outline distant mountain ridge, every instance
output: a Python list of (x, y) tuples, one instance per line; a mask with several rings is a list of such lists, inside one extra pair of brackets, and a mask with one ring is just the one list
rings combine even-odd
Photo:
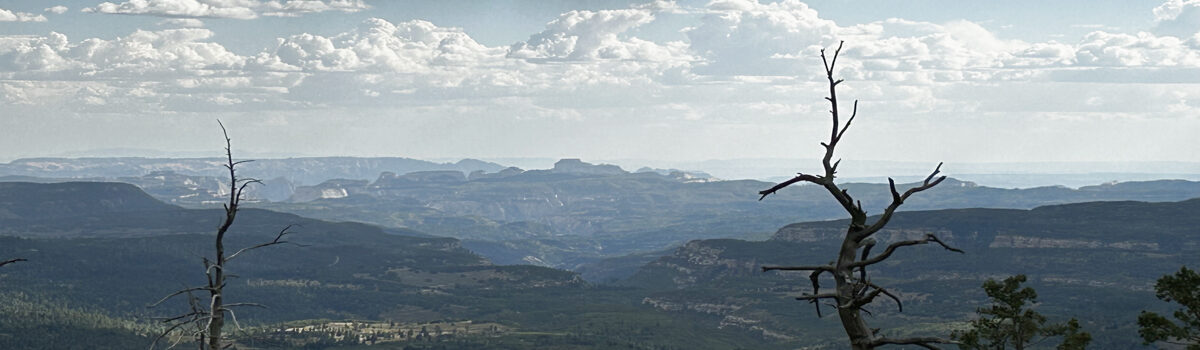
[[(274, 209), (319, 218), (355, 220), (391, 227), (412, 227), (427, 232), (464, 239), (466, 246), (500, 263), (544, 265), (580, 271), (617, 273), (605, 276), (589, 273), (589, 277), (605, 280), (632, 273), (630, 261), (649, 261), (643, 253), (668, 249), (693, 239), (755, 236), (765, 238), (781, 226), (797, 221), (835, 219), (844, 214), (822, 189), (812, 186), (793, 186), (766, 200), (759, 202), (757, 192), (774, 184), (750, 180), (714, 181), (689, 173), (647, 171), (634, 173), (575, 160), (563, 160), (553, 169), (525, 171), (511, 167), (496, 173), (474, 173), (464, 179), (458, 175), (433, 172), (383, 175), (375, 181), (335, 180), (313, 186), (300, 186), (291, 202), (263, 204)], [(1200, 182), (1168, 180), (1097, 185), (1073, 189), (1059, 186), (1024, 189), (1007, 189), (979, 186), (971, 182), (949, 179), (942, 184), (907, 202), (904, 210), (982, 207), (1025, 209), (1052, 204), (1113, 200), (1172, 201), (1200, 197)], [(844, 185), (870, 211), (875, 211), (892, 199), (886, 184), (850, 183)], [(622, 268), (582, 266), (629, 254), (638, 254), (639, 260), (619, 260)]]
[[(339, 178), (368, 180), (376, 178), (380, 173), (387, 171), (403, 174), (416, 171), (453, 170), (468, 173), (475, 171), (495, 172), (506, 168), (500, 164), (471, 159), (463, 159), (453, 163), (437, 163), (416, 159), (397, 157), (304, 157), (306, 158), (260, 159), (242, 165), (239, 169), (244, 176), (262, 179), (284, 178), (296, 185), (316, 184), (326, 180)], [(222, 158), (149, 158), (123, 157), (119, 158), (24, 158), (0, 165), (0, 175), (8, 175), (59, 178), (90, 177), (112, 178), (141, 176), (155, 172), (172, 172), (187, 175), (219, 177), (223, 175)]]
[[(466, 246), (496, 262), (506, 264), (533, 264), (589, 272), (588, 277), (604, 281), (634, 273), (635, 262), (652, 260), (646, 253), (670, 249), (693, 239), (754, 237), (764, 239), (781, 226), (797, 221), (835, 219), (844, 213), (819, 187), (795, 185), (764, 201), (758, 201), (757, 192), (775, 184), (750, 180), (721, 181), (703, 173), (645, 168), (633, 173), (613, 165), (593, 164), (577, 159), (560, 159), (550, 169), (528, 170), (497, 165), (485, 170), (430, 169), (407, 172), (387, 171), (364, 175), (379, 164), (356, 158), (321, 158), (306, 166), (313, 169), (356, 165), (333, 173), (355, 175), (304, 187), (282, 177), (264, 178), (265, 186), (251, 186), (250, 199), (263, 207), (327, 220), (356, 221), (392, 228), (409, 228), (432, 234), (463, 239)], [(1044, 205), (1111, 200), (1176, 201), (1200, 196), (1200, 182), (1177, 180), (1126, 182), (1070, 188), (1058, 186), (1017, 189), (986, 187), (967, 181), (951, 179), (907, 203), (901, 210), (916, 210), (977, 207), (1026, 209)], [(220, 176), (190, 175), (165, 170), (115, 179), (136, 185), (160, 200), (187, 207), (217, 207), (227, 186)], [(891, 199), (886, 183), (845, 183), (845, 187), (871, 212), (877, 212)], [(585, 266), (634, 253), (637, 259), (609, 260), (617, 266)], [(131, 160), (124, 169), (147, 170)], [(257, 166), (274, 162), (266, 160), (246, 164)], [(450, 164), (472, 165), (466, 160)], [(45, 168), (58, 163), (37, 165)]]
[(97, 216), (133, 212), (156, 212), (181, 209), (180, 208), (160, 202), (133, 185), (121, 183), (85, 182), (73, 182), (42, 184), (19, 182), (0, 182), (0, 223), (4, 220), (41, 220), (85, 216)]
[[(229, 302), (255, 302), (268, 307), (237, 312), (238, 331), (229, 334), (242, 340), (257, 327), (271, 325), (255, 348), (340, 348), (354, 343), (354, 337), (324, 343), (307, 333), (284, 339), (276, 336), (287, 324), (319, 324), (342, 320), (349, 322), (373, 321), (385, 325), (431, 323), (429, 333), (439, 333), (437, 345), (455, 345), (459, 348), (527, 348), (534, 344), (607, 344), (603, 349), (658, 348), (726, 349), (736, 344), (762, 349), (783, 349), (746, 332), (718, 330), (712, 318), (674, 318), (635, 303), (641, 297), (628, 288), (604, 288), (588, 284), (572, 272), (534, 266), (498, 266), (463, 248), (457, 239), (429, 237), (413, 230), (389, 229), (354, 222), (328, 222), (260, 209), (244, 208), (226, 238), (226, 247), (236, 249), (267, 241), (286, 225), (294, 225), (295, 234), (287, 239), (302, 245), (280, 245), (249, 252), (228, 266), (231, 277), (225, 290)], [(224, 213), (218, 209), (187, 209), (158, 202), (132, 185), (117, 183), (0, 183), (0, 206), (7, 216), (0, 219), (0, 257), (25, 257), (28, 261), (0, 272), (0, 348), (41, 349), (86, 348), (137, 348), (149, 345), (146, 335), (156, 333), (156, 318), (188, 310), (182, 299), (152, 309), (145, 306), (184, 286), (202, 284), (201, 256), (211, 255), (213, 233)], [(505, 333), (472, 339), (445, 327), (448, 320), (482, 327), (493, 322), (522, 332)], [(429, 345), (409, 333), (405, 344)], [(69, 211), (70, 216), (52, 215), (61, 210)], [(544, 334), (564, 335), (545, 339)]]
[[(899, 212), (876, 237), (880, 246), (930, 233), (967, 253), (959, 255), (931, 245), (900, 248), (886, 263), (871, 267), (871, 279), (896, 291), (904, 302), (904, 313), (897, 313), (894, 304), (885, 302), (872, 310), (886, 327), (914, 327), (966, 319), (983, 301), (978, 287), (984, 279), (1026, 274), (1037, 291), (1044, 314), (1080, 318), (1097, 338), (1096, 349), (1124, 349), (1138, 346), (1135, 321), (1140, 310), (1154, 307), (1153, 285), (1155, 278), (1196, 262), (1200, 249), (1200, 198), (1181, 201), (1152, 203), (1131, 201), (1091, 202), (1044, 206), (1031, 209), (954, 209)], [(763, 265), (811, 265), (827, 262), (834, 257), (848, 224), (847, 219), (789, 224), (780, 229), (771, 240), (756, 242), (726, 239), (691, 241), (671, 254), (647, 264), (622, 284), (660, 290), (645, 300), (658, 308), (720, 315), (727, 318), (731, 327), (760, 327), (783, 332), (790, 329), (823, 330), (836, 337), (836, 328), (821, 326), (810, 305), (794, 301), (794, 296), (813, 291), (805, 273), (762, 273)]]
[[(212, 243), (212, 233), (222, 217), (222, 211), (209, 209), (187, 209), (158, 202), (132, 185), (118, 183), (0, 183), (0, 206), (9, 217), (0, 221), (0, 256), (19, 256), (38, 262), (19, 270), (7, 270), (6, 286), (20, 285), (22, 290), (38, 290), (65, 281), (87, 287), (68, 292), (70, 298), (114, 298), (140, 305), (157, 299), (152, 295), (169, 292), (183, 280), (194, 280), (202, 275), (196, 260)], [(450, 238), (430, 237), (419, 232), (400, 229), (386, 230), (365, 224), (328, 222), (260, 209), (244, 208), (228, 234), (226, 244), (230, 247), (240, 247), (271, 240), (279, 230), (291, 224), (296, 233), (288, 239), (303, 246), (285, 245), (257, 251), (232, 266), (254, 278), (280, 279), (299, 278), (330, 284), (367, 284), (390, 283), (397, 292), (429, 286), (417, 279), (387, 281), (389, 269), (433, 272), (440, 271), (473, 272), (489, 271), (540, 286), (567, 286), (580, 283), (573, 273), (542, 268), (497, 266), (461, 247), (460, 241)], [(96, 268), (77, 265), (88, 261), (107, 261), (102, 269), (127, 280), (120, 282), (79, 273)], [(320, 307), (305, 307), (296, 310), (271, 313), (277, 318), (294, 311), (320, 317)], [(70, 209), (69, 216), (46, 215), (45, 211), (56, 211), (64, 208)], [(373, 319), (382, 310), (356, 310)], [(93, 283), (122, 285), (95, 289)], [(497, 280), (497, 286), (517, 287), (509, 282)], [(53, 280), (37, 281), (38, 276), (54, 276)], [(258, 296), (269, 301), (279, 296)], [(447, 285), (445, 292), (452, 292), (452, 286)], [(31, 210), (12, 210), (24, 206)]]

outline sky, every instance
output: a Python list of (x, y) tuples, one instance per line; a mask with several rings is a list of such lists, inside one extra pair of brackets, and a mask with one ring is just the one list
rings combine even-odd
[(993, 1), (795, 0), (639, 1), (605, 0), (408, 1), (404, 0), (0, 0), (0, 162), (22, 157), (100, 155), (220, 155), (223, 146), (218, 119), (228, 127), (237, 153), (259, 156), (393, 156), (419, 158), (544, 158), (701, 160), (760, 158), (818, 158), (831, 128), (820, 50), (844, 43), (835, 71), (843, 112), (857, 99), (858, 116), (837, 151), (841, 158), (911, 162), (991, 162), (1200, 161), (1200, 0), (1136, 1)]

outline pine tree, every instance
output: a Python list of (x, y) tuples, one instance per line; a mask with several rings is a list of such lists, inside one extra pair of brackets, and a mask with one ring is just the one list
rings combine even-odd
[(1036, 301), (1037, 293), (1032, 287), (1020, 287), (1026, 280), (1026, 275), (1017, 275), (998, 281), (990, 279), (983, 284), (984, 291), (993, 302), (991, 306), (977, 309), (980, 317), (972, 321), (968, 330), (953, 333), (952, 337), (959, 341), (960, 349), (1013, 349), (1020, 350), (1054, 337), (1061, 337), (1063, 342), (1055, 348), (1062, 350), (1084, 349), (1091, 339), (1091, 334), (1081, 331), (1078, 321), (1073, 318), (1062, 324), (1047, 324), (1047, 318), (1031, 308)]
[(1182, 308), (1175, 311), (1172, 316), (1182, 323), (1178, 324), (1156, 313), (1144, 311), (1138, 316), (1139, 333), (1146, 344), (1161, 342), (1178, 345), (1184, 345), (1189, 350), (1200, 350), (1200, 274), (1184, 266), (1173, 275), (1167, 275), (1158, 279), (1155, 285), (1156, 297), (1162, 301), (1179, 303)]

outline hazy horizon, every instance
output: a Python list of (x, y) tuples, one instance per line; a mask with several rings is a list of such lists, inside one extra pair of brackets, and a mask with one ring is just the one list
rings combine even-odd
[[(942, 169), (945, 175), (989, 187), (1008, 188), (1026, 188), (1048, 186), (1063, 186), (1073, 188), (1119, 182), (1162, 180), (1179, 180), (1200, 181), (1200, 162), (958, 162), (945, 164)], [(677, 170), (706, 173), (722, 180), (755, 180), (773, 182), (783, 181), (799, 171), (813, 172), (820, 171), (820, 160), (815, 158), (763, 158), (717, 159), (690, 161), (643, 159), (593, 159), (565, 156), (592, 164), (612, 164), (630, 172), (648, 168), (656, 170)], [(843, 162), (839, 176), (844, 182), (862, 182), (885, 183), (889, 177), (901, 182), (916, 181), (926, 176), (932, 165), (926, 162), (911, 162), (880, 160), (854, 160)], [(551, 169), (560, 158), (515, 157), (511, 158), (465, 157), (439, 158), (379, 157), (350, 157), (355, 158), (406, 158), (451, 165), (467, 158), (530, 170)], [(22, 159), (95, 159), (116, 158), (185, 159), (221, 158), (214, 154), (159, 153), (142, 150), (132, 153), (87, 154), (81, 157), (66, 155), (26, 158)], [(316, 158), (324, 157), (294, 157), (242, 152), (238, 159), (266, 160)], [(0, 161), (0, 165), (11, 164), (16, 160)]]

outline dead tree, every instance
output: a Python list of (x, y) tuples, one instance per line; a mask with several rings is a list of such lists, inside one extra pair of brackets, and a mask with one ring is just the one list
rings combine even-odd
[[(839, 250), (837, 260), (827, 265), (799, 266), (763, 266), (763, 271), (779, 270), (784, 271), (809, 271), (813, 289), (813, 293), (796, 298), (814, 303), (819, 318), (821, 314), (820, 301), (832, 301), (853, 349), (871, 349), (884, 345), (916, 345), (931, 349), (938, 349), (934, 344), (951, 344), (951, 340), (933, 337), (893, 338), (882, 336), (877, 329), (870, 328), (863, 317), (863, 307), (882, 295), (894, 300), (902, 312), (902, 305), (898, 296), (883, 287), (872, 282), (867, 275), (867, 267), (884, 261), (902, 247), (935, 243), (948, 250), (962, 254), (961, 250), (951, 247), (932, 234), (927, 234), (921, 239), (893, 242), (877, 255), (869, 255), (877, 240), (871, 237), (885, 227), (893, 216), (898, 207), (913, 194), (932, 188), (944, 180), (945, 176), (939, 176), (941, 164), (919, 185), (902, 192), (898, 191), (894, 181), (889, 178), (892, 200), (883, 213), (872, 223), (868, 223), (868, 217), (860, 202), (853, 199), (850, 194), (835, 183), (835, 176), (840, 160), (833, 161), (836, 148), (857, 114), (857, 100), (849, 116), (841, 126), (836, 88), (844, 80), (834, 78), (835, 63), (842, 47), (840, 43), (832, 58), (827, 59), (824, 48), (821, 53), (829, 88), (829, 95), (826, 99), (831, 104), (832, 128), (829, 141), (820, 143), (825, 149), (823, 160), (824, 174), (799, 174), (793, 178), (760, 192), (760, 200), (781, 189), (793, 184), (804, 182), (823, 187), (832, 195), (850, 216), (850, 224)], [(831, 274), (836, 284), (832, 291), (822, 292), (820, 282), (821, 274)]]
[[(273, 245), (291, 243), (283, 238), (292, 233), (290, 224), (279, 231), (273, 240), (240, 249), (230, 254), (226, 254), (224, 240), (238, 213), (244, 190), (250, 185), (262, 181), (251, 178), (239, 178), (235, 167), (251, 160), (234, 161), (231, 150), (231, 141), (224, 126), (218, 121), (224, 134), (226, 145), (226, 167), (229, 178), (229, 199), (224, 205), (224, 218), (217, 230), (214, 243), (215, 251), (213, 258), (203, 257), (204, 272), (207, 282), (203, 286), (186, 287), (168, 295), (150, 306), (155, 307), (177, 296), (186, 296), (190, 310), (185, 313), (162, 319), (165, 329), (149, 347), (153, 350), (162, 339), (174, 337), (171, 347), (189, 338), (194, 339), (199, 349), (218, 350), (227, 348), (233, 344), (225, 344), (222, 331), (227, 313), (236, 325), (237, 321), (233, 308), (238, 307), (265, 307), (256, 303), (225, 303), (224, 288), (229, 277), (226, 267), (229, 262), (249, 251)], [(197, 293), (208, 293), (208, 301), (206, 304)], [(172, 335), (178, 330), (183, 330), (184, 334)]]

